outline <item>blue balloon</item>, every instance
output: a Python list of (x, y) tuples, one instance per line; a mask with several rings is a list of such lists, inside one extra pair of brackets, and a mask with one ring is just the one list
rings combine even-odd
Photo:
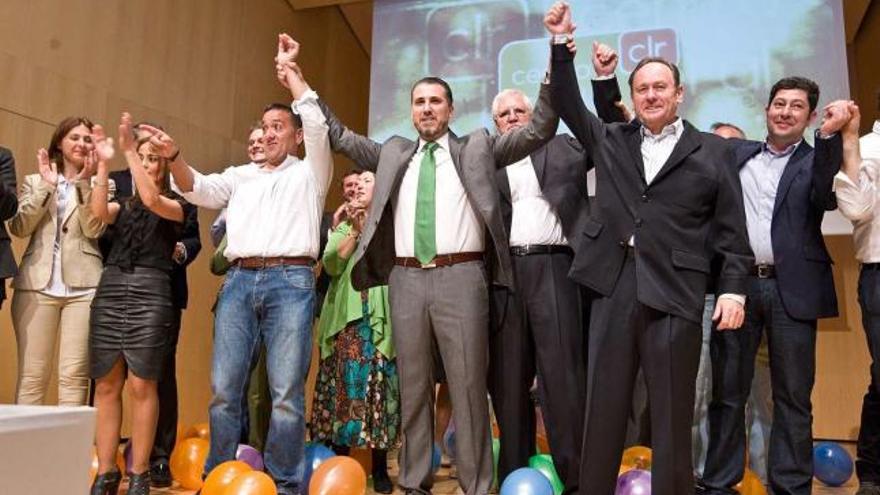
[(847, 482), (851, 477), (853, 473), (853, 462), (849, 453), (842, 447), (838, 444), (833, 442), (820, 442), (814, 446), (813, 453), (814, 475), (818, 480), (830, 486), (840, 486)]
[(443, 440), (447, 456), (454, 461), (455, 452), (456, 446), (456, 433), (454, 423), (451, 423), (444, 434)]
[(553, 495), (553, 489), (549, 480), (538, 470), (531, 468), (519, 468), (509, 474), (502, 484), (500, 490), (500, 495)]
[(442, 452), (440, 446), (434, 442), (432, 450), (432, 471), (435, 475), (438, 472), (441, 466), (441, 460)]
[(305, 470), (303, 480), (303, 486), (308, 487), (310, 479), (314, 471), (319, 467), (321, 463), (335, 456), (336, 455), (334, 451), (322, 444), (312, 443), (306, 443), (304, 458)]

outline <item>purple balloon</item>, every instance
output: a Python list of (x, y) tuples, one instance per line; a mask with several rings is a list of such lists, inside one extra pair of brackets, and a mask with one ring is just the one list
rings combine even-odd
[(633, 469), (621, 474), (618, 478), (615, 495), (651, 495), (651, 473), (645, 470)]
[(236, 460), (243, 461), (257, 471), (264, 471), (264, 466), (261, 453), (257, 449), (245, 444), (239, 444), (236, 453)]

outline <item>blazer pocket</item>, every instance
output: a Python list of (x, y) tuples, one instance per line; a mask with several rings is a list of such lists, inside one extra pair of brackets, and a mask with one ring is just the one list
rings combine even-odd
[(833, 264), (833, 261), (827, 252), (822, 246), (810, 245), (805, 245), (803, 249), (804, 258), (808, 260)]
[(694, 270), (708, 274), (710, 273), (710, 263), (706, 258), (700, 255), (677, 249), (672, 249), (672, 263), (674, 267), (682, 269)]
[(604, 226), (603, 224), (591, 219), (587, 219), (583, 228), (583, 232), (586, 236), (594, 239), (598, 237)]
[(81, 240), (80, 245), (81, 251), (85, 254), (95, 256), (102, 260), (102, 254), (97, 246), (85, 240)]

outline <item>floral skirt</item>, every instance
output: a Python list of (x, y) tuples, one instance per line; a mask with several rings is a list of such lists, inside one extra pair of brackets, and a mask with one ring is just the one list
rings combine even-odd
[(334, 349), (332, 354), (320, 362), (312, 410), (311, 433), (312, 441), (327, 442), (341, 446), (388, 449), (397, 447), (400, 424), (399, 382), (395, 360), (390, 361), (377, 351), (372, 341), (372, 329), (362, 320), (351, 323), (335, 337)]

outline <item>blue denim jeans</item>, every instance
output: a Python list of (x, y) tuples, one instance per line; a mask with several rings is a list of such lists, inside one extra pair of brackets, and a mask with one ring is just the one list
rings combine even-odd
[(210, 406), (211, 449), (204, 468), (206, 474), (220, 463), (234, 459), (241, 432), (242, 408), (252, 361), (263, 343), (267, 351), (266, 361), (272, 405), (268, 435), (263, 455), (267, 472), (276, 482), (279, 494), (297, 494), (306, 490), (302, 486), (305, 430), (304, 415), (304, 387), (310, 361), (311, 329), (315, 303), (314, 276), (310, 266), (280, 266), (260, 270), (230, 269), (221, 289), (215, 313), (214, 345), (211, 381), (213, 397)]

